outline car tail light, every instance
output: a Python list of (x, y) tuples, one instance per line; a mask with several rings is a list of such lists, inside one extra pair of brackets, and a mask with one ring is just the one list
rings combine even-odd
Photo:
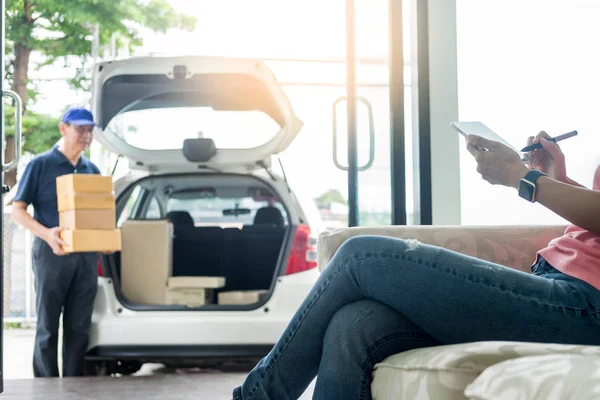
[(317, 238), (311, 235), (311, 230), (309, 225), (299, 225), (296, 230), (293, 241), (287, 268), (286, 275), (302, 272), (317, 267), (317, 253), (316, 248), (317, 242)]
[(99, 277), (103, 276), (103, 272), (102, 263), (100, 256), (99, 255), (97, 262), (97, 273)]

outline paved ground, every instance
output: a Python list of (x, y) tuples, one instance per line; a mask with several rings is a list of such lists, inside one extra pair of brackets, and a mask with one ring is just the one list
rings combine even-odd
[[(135, 376), (114, 378), (106, 377), (52, 379), (54, 378), (33, 379), (32, 364), (34, 341), (34, 331), (30, 329), (4, 330), (3, 359), (5, 386), (4, 392), (0, 398), (9, 400), (60, 399), (114, 399), (118, 397), (127, 398), (160, 399), (196, 399), (227, 400), (231, 398), (231, 390), (243, 380), (248, 371), (237, 372), (209, 369), (184, 369), (170, 370), (159, 364), (146, 364)], [(314, 387), (314, 382), (300, 399), (307, 400), (311, 398)]]

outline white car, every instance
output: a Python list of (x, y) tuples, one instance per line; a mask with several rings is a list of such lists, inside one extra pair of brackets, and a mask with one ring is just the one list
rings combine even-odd
[[(164, 221), (173, 227), (172, 247), (171, 276), (222, 276), (226, 281), (203, 306), (135, 302), (125, 294), (120, 282), (123, 271), (143, 267), (118, 253), (102, 256), (101, 275), (93, 314), (87, 358), (88, 374), (134, 373), (144, 362), (177, 363), (211, 359), (261, 358), (268, 353), (319, 276), (316, 264), (316, 238), (323, 226), (314, 203), (300, 201), (288, 184), (275, 155), (285, 150), (297, 135), (302, 125), (272, 73), (262, 62), (254, 60), (190, 56), (173, 58), (147, 57), (100, 63), (95, 68), (92, 93), (92, 110), (99, 123), (96, 139), (107, 149), (128, 161), (132, 171), (115, 183), (118, 226), (122, 228), (130, 221)], [(248, 293), (259, 297), (249, 304), (218, 304), (218, 293), (230, 291)], [(142, 285), (153, 279), (152, 273), (141, 272), (145, 277), (133, 282)], [(159, 250), (154, 237), (146, 248), (149, 253)], [(140, 251), (140, 259), (148, 260), (146, 252)], [(178, 229), (187, 229), (187, 236), (178, 233)], [(123, 247), (132, 240), (123, 238)]]

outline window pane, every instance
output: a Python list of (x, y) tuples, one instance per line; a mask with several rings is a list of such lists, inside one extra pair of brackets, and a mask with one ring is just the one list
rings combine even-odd
[(276, 135), (281, 129), (277, 123), (265, 113), (258, 111), (226, 111), (218, 110), (208, 107), (188, 107), (186, 108), (166, 108), (142, 110), (126, 112), (116, 117), (109, 123), (107, 130), (115, 132), (122, 140), (135, 147), (147, 150), (181, 149), (185, 139), (194, 138), (209, 138), (213, 140), (217, 148), (226, 149), (248, 149), (260, 146), (266, 143)]
[[(332, 135), (333, 113), (333, 101), (346, 94), (343, 86), (326, 86), (291, 85), (283, 87), (293, 106), (295, 111), (299, 118), (304, 122), (304, 126), (295, 140), (285, 152), (280, 155), (288, 179), (292, 188), (296, 191), (316, 200), (326, 228), (334, 228), (348, 226), (347, 188), (347, 173), (336, 167), (333, 161), (333, 139)], [(344, 157), (340, 162), (345, 162), (344, 148), (338, 147), (340, 158)], [(339, 146), (347, 133), (340, 129)]]
[(189, 213), (193, 219), (196, 226), (219, 226), (223, 228), (232, 227), (240, 228), (244, 225), (253, 225), (257, 210), (264, 207), (272, 206), (278, 208), (286, 221), (285, 210), (281, 204), (273, 197), (263, 199), (250, 197), (230, 198), (213, 197), (215, 198), (170, 198), (167, 202), (167, 212), (174, 211), (184, 211)]
[(119, 227), (128, 219), (132, 217), (135, 211), (135, 207), (137, 206), (138, 200), (140, 198), (141, 190), (141, 186), (136, 186), (132, 191), (127, 201), (125, 206), (120, 215), (118, 219), (117, 226)]
[[(559, 144), (566, 156), (568, 177), (590, 188), (595, 168), (600, 161), (598, 153), (600, 122), (597, 118), (600, 60), (595, 50), (600, 36), (600, 7), (589, 1), (562, 0), (558, 1), (528, 0), (457, 0), (459, 109), (460, 119), (466, 121), (482, 121), (516, 147), (521, 149), (529, 138), (543, 129), (552, 136), (578, 129), (579, 135)], [(475, 162), (465, 148), (464, 140), (457, 135), (461, 148), (461, 195), (463, 224), (543, 224), (566, 223), (563, 219), (538, 204), (530, 204), (518, 197), (516, 190), (488, 184), (475, 172)]]
[[(269, 57), (344, 59), (345, 53), (345, 0), (252, 0), (230, 0), (208, 1), (172, 0), (170, 2), (178, 11), (197, 17), (196, 31), (192, 33), (173, 30), (166, 35), (160, 33), (147, 35), (142, 51), (168, 54), (197, 53), (238, 57), (270, 58)], [(369, 30), (379, 36), (385, 36), (387, 28), (387, 0), (356, 0), (357, 30)], [(357, 35), (357, 48), (361, 57), (377, 57), (387, 53), (387, 42), (384, 40), (374, 41), (366, 34)]]
[(161, 214), (160, 206), (156, 198), (152, 197), (149, 204), (148, 208), (146, 212), (146, 218), (149, 219), (159, 219), (162, 217)]

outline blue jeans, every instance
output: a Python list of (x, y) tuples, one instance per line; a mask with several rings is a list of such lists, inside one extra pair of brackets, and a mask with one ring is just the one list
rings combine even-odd
[(294, 316), (271, 352), (255, 366), (242, 385), (233, 390), (233, 400), (283, 400), (299, 398), (317, 375), (313, 399), (370, 399), (371, 374), (375, 364), (394, 354), (416, 348), (477, 341), (494, 340), (543, 342), (600, 345), (600, 292), (585, 282), (558, 272), (542, 259), (535, 264), (533, 274), (529, 274), (438, 247), (388, 237), (360, 236), (346, 241), (340, 248)]

